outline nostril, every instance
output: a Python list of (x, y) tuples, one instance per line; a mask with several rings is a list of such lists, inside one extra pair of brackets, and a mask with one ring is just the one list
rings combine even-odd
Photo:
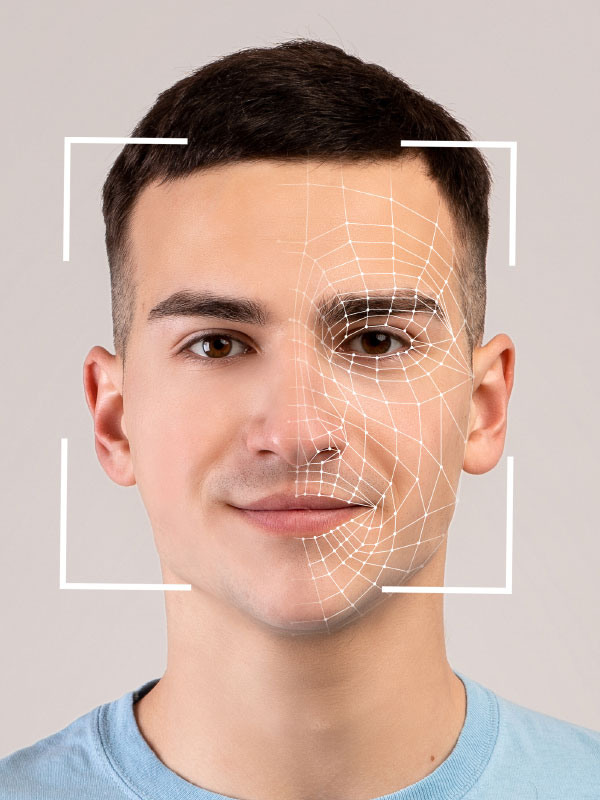
[(315, 462), (320, 463), (325, 463), (339, 458), (343, 450), (335, 447), (328, 447), (317, 450), (311, 458), (307, 462), (307, 464), (311, 464)]

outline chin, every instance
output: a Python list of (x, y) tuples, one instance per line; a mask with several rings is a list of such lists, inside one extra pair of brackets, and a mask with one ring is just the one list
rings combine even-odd
[(267, 595), (263, 586), (259, 593), (246, 594), (244, 598), (238, 596), (236, 604), (241, 611), (271, 631), (285, 635), (331, 634), (361, 619), (375, 607), (390, 597), (377, 586), (371, 586), (360, 593), (343, 592), (336, 588), (320, 586), (317, 581), (295, 587), (285, 586), (280, 592), (271, 590)]

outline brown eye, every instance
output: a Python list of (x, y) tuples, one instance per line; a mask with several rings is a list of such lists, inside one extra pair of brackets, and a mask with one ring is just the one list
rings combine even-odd
[(381, 332), (368, 332), (361, 335), (361, 343), (367, 354), (372, 355), (383, 355), (389, 350), (391, 342), (391, 337), (388, 335)]
[(232, 355), (236, 355), (247, 350), (247, 345), (232, 337), (216, 333), (218, 334), (209, 334), (199, 338), (192, 342), (187, 349), (204, 358), (215, 359), (223, 358)]
[(402, 349), (403, 346), (406, 350), (407, 344), (403, 340), (396, 336), (381, 330), (367, 330), (348, 340), (349, 346), (353, 343), (357, 343), (359, 347), (351, 346), (348, 347), (349, 350), (360, 355), (377, 356), (382, 356), (395, 353)]
[(217, 335), (208, 337), (202, 342), (202, 350), (208, 357), (219, 358), (228, 355), (232, 348), (231, 341), (226, 337)]

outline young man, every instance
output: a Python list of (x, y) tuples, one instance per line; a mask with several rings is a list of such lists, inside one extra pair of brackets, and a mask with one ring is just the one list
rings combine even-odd
[(494, 468), (502, 454), (514, 365), (514, 345), (504, 333), (483, 344), (489, 174), (477, 149), (403, 149), (401, 139), (468, 139), (467, 131), (440, 107), (382, 69), (320, 42), (302, 41), (237, 53), (206, 66), (161, 94), (132, 136), (188, 138), (188, 145), (127, 145), (106, 180), (104, 195), (116, 355), (94, 346), (84, 364), (85, 393), (94, 420), (97, 454), (107, 474), (121, 486), (137, 484), (152, 524), (165, 583), (191, 584), (191, 591), (167, 591), (168, 665), (164, 675), (80, 717), (67, 728), (0, 761), (0, 797), (13, 798), (305, 800), (423, 800), (430, 798), (574, 800), (600, 797), (600, 735), (513, 704), (451, 668), (445, 654), (442, 594), (386, 593), (381, 587), (443, 586), (447, 538), (461, 472), (482, 473)]

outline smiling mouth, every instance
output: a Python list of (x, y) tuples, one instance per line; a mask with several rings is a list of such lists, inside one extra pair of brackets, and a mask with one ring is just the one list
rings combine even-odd
[(286, 495), (272, 495), (268, 497), (243, 507), (232, 506), (246, 521), (272, 535), (297, 537), (316, 536), (332, 530), (371, 508), (371, 506), (347, 503), (336, 498), (316, 496), (312, 497), (307, 496), (297, 497)]

